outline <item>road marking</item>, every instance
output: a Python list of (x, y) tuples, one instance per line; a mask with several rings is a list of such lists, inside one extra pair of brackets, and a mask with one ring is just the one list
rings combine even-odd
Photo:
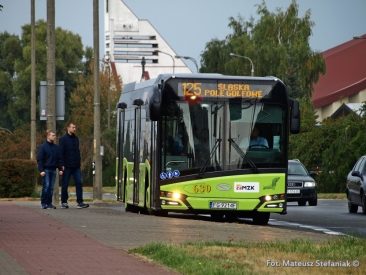
[(342, 236), (346, 236), (346, 234), (340, 232), (329, 230), (329, 229), (316, 226), (305, 225), (297, 223), (293, 223), (284, 221), (279, 221), (274, 219), (270, 219), (268, 224), (280, 226), (297, 227), (304, 228), (316, 231), (321, 231), (326, 234), (333, 235)]

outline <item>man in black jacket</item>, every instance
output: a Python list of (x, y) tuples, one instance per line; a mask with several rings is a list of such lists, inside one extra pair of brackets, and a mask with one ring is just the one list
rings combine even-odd
[(53, 142), (56, 138), (55, 133), (51, 131), (47, 131), (47, 140), (40, 147), (38, 151), (37, 161), (40, 174), (43, 178), (43, 184), (41, 198), (41, 207), (44, 209), (56, 209), (56, 207), (52, 204), (52, 200), (56, 175), (56, 168), (60, 169), (59, 170), (59, 175), (62, 175), (63, 173), (60, 163), (60, 156), (59, 147)]
[(77, 208), (86, 208), (90, 206), (83, 201), (82, 179), (81, 168), (80, 170), (81, 162), (81, 158), (79, 146), (79, 142), (78, 138), (75, 134), (76, 128), (75, 123), (69, 122), (67, 126), (67, 133), (60, 138), (60, 149), (61, 163), (64, 174), (63, 173), (61, 196), (61, 203), (62, 208), (69, 208), (67, 201), (68, 199), (68, 189), (69, 181), (72, 174), (75, 182), (77, 202)]

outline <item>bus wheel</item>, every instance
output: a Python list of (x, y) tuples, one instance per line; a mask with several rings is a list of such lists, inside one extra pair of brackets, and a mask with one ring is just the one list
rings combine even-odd
[(125, 212), (139, 213), (139, 208), (136, 206), (126, 203), (125, 204)]
[(258, 212), (254, 214), (253, 219), (253, 223), (257, 225), (267, 225), (270, 217), (270, 213), (268, 212)]
[(145, 196), (145, 206), (140, 210), (140, 214), (149, 215), (150, 213), (150, 212), (147, 206), (148, 206), (148, 202), (147, 197), (148, 199), (148, 193), (146, 189)]
[(127, 204), (129, 203), (125, 203), (125, 212), (133, 212), (132, 209), (133, 209), (133, 205)]
[(225, 218), (227, 222), (232, 223), (237, 221), (237, 215), (232, 213), (228, 213), (230, 214), (225, 214)]
[(224, 214), (218, 213), (212, 213), (211, 215), (211, 219), (216, 222), (223, 222), (224, 220)]
[(160, 210), (159, 211), (155, 210), (153, 213), (155, 216), (166, 217), (168, 216), (168, 211)]

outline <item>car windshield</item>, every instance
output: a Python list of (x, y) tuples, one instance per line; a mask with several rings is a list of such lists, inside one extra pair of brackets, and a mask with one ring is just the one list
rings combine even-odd
[(299, 163), (288, 162), (288, 174), (291, 175), (299, 175), (304, 176), (308, 175), (307, 171), (303, 165)]

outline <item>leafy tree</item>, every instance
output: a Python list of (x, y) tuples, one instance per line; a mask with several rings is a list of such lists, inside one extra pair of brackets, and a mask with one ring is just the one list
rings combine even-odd
[(15, 35), (11, 35), (5, 31), (4, 33), (0, 33), (0, 126), (9, 129), (13, 130), (12, 124), (8, 109), (8, 102), (12, 100), (12, 91), (13, 81), (16, 76), (14, 65), (15, 61), (22, 56), (22, 47), (19, 38)]
[[(89, 70), (92, 73), (77, 76), (78, 81), (78, 85), (73, 91), (70, 98), (70, 107), (71, 111), (70, 120), (74, 122), (77, 126), (77, 131), (80, 141), (81, 146), (82, 162), (83, 175), (85, 182), (91, 182), (91, 171), (93, 156), (93, 142), (94, 120), (94, 91), (93, 60), (91, 60)], [(114, 167), (115, 156), (116, 132), (115, 128), (116, 122), (116, 116), (115, 112), (111, 112), (111, 130), (107, 130), (108, 112), (108, 90), (110, 86), (110, 97), (111, 107), (114, 110), (120, 95), (121, 87), (121, 78), (115, 79), (112, 73), (109, 78), (108, 70), (106, 70), (100, 74), (100, 94), (101, 122), (102, 138), (101, 142), (104, 147), (103, 170), (108, 170), (108, 167), (112, 166)]]
[(290, 135), (290, 158), (295, 158), (300, 159), (309, 170), (314, 170), (318, 167), (321, 172), (316, 179), (319, 192), (344, 192), (346, 184), (346, 177), (358, 158), (366, 153), (366, 146), (364, 139), (366, 132), (366, 120), (353, 112), (347, 116), (335, 119), (331, 118), (325, 119), (318, 127), (313, 123), (316, 119), (312, 105), (311, 100), (301, 100), (301, 133), (297, 135)]
[[(0, 159), (30, 159), (30, 141), (29, 136), (30, 130), (29, 125), (25, 125), (19, 128), (18, 128), (11, 134), (5, 131), (0, 131), (0, 146), (1, 152)], [(36, 137), (37, 143), (37, 149), (46, 139), (46, 132), (38, 132)]]
[(232, 29), (233, 33), (227, 36), (225, 40), (214, 39), (207, 43), (204, 51), (201, 55), (201, 72), (217, 72), (225, 74), (240, 75), (250, 75), (251, 65), (246, 59), (240, 58), (231, 58), (229, 54), (232, 52), (236, 54), (250, 58), (255, 66), (255, 75), (260, 76), (274, 76), (278, 77), (286, 82), (291, 97), (300, 98), (306, 97), (311, 98), (314, 83), (318, 81), (319, 77), (319, 73), (325, 74), (325, 63), (321, 53), (312, 51), (308, 43), (314, 23), (310, 19), (310, 10), (308, 10), (303, 18), (298, 18), (298, 4), (293, 0), (288, 8), (284, 13), (280, 8), (276, 9), (276, 13), (272, 13), (268, 10), (264, 1), (258, 6), (257, 13), (261, 18), (256, 23), (252, 17), (249, 21), (245, 21), (239, 14), (238, 19), (229, 18), (229, 25)]
[[(20, 39), (14, 35), (10, 35), (6, 32), (0, 34), (0, 86), (1, 90), (0, 95), (1, 99), (0, 118), (6, 124), (2, 126), (13, 130), (25, 124), (29, 123), (30, 119), (31, 72), (31, 27), (29, 23), (22, 27), (22, 35)], [(75, 78), (68, 74), (68, 71), (83, 66), (82, 60), (84, 53), (80, 35), (78, 35), (60, 28), (56, 28), (56, 51), (55, 55), (56, 73), (56, 81), (65, 81), (66, 97), (66, 101), (69, 97), (71, 88), (76, 86)], [(40, 20), (35, 23), (36, 41), (36, 84), (46, 80), (47, 66), (47, 46), (46, 42), (47, 36), (47, 25), (45, 21)], [(37, 85), (37, 99), (39, 94), (39, 85)]]

